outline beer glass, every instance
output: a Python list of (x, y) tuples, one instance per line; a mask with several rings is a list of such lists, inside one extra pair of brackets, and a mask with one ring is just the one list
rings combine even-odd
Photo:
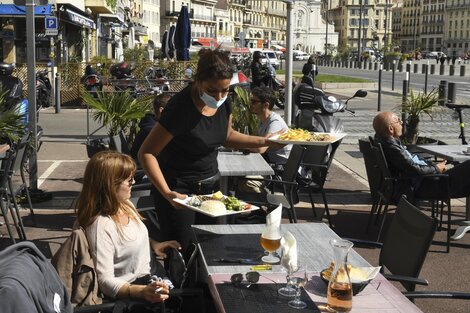
[(268, 225), (264, 230), (261, 236), (260, 241), (261, 246), (269, 253), (269, 255), (263, 256), (261, 260), (266, 263), (277, 263), (281, 260), (273, 253), (280, 248), (281, 242), (281, 236), (279, 226)]

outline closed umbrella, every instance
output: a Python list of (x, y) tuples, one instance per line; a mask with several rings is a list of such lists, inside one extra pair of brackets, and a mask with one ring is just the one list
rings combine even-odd
[(175, 51), (174, 42), (175, 27), (173, 24), (170, 28), (168, 38), (168, 57), (169, 59), (173, 59), (175, 55), (174, 54)]
[(163, 34), (161, 44), (162, 59), (163, 59), (167, 58), (168, 44), (168, 32), (166, 29), (165, 32)]
[(189, 61), (189, 49), (191, 41), (191, 29), (189, 15), (187, 6), (182, 5), (177, 21), (175, 33), (174, 38), (174, 45), (176, 49), (176, 56), (178, 61)]

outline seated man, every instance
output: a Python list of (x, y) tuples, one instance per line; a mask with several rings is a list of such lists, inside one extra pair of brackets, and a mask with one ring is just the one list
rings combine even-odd
[[(274, 91), (267, 87), (256, 87), (251, 92), (251, 97), (250, 112), (258, 116), (259, 121), (257, 133), (258, 136), (269, 137), (274, 134), (289, 130), (287, 125), (280, 115), (272, 111), (276, 99)], [(276, 168), (281, 168), (286, 163), (293, 145), (286, 145), (280, 148), (269, 147), (251, 148), (250, 151), (263, 154), (264, 158)], [(239, 186), (242, 191), (251, 191), (260, 192), (261, 182), (259, 181), (247, 181), (246, 184), (249, 190), (246, 190), (243, 186)], [(259, 179), (263, 177), (255, 177)]]
[(435, 181), (427, 180), (423, 183), (421, 179), (423, 175), (432, 174), (445, 173), (449, 175), (450, 184), (451, 198), (461, 198), (470, 195), (470, 180), (467, 179), (470, 174), (470, 160), (457, 165), (448, 169), (445, 161), (434, 164), (420, 158), (416, 155), (411, 154), (399, 139), (402, 134), (402, 121), (395, 113), (386, 111), (377, 114), (373, 121), (373, 127), (376, 133), (375, 137), (377, 141), (381, 143), (383, 150), (391, 171), (393, 175), (410, 177), (414, 178), (414, 186), (415, 194), (423, 195), (438, 192), (435, 188), (439, 188)]
[(131, 155), (138, 165), (138, 160), (137, 155), (140, 148), (143, 142), (146, 138), (160, 117), (163, 110), (167, 103), (170, 98), (170, 96), (166, 94), (160, 94), (155, 97), (153, 103), (153, 108), (154, 114), (149, 113), (144, 116), (139, 123), (139, 131), (136, 136), (133, 144), (131, 150)]

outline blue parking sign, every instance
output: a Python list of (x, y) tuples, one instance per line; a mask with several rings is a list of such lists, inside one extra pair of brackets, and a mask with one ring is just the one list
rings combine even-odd
[(48, 16), (46, 17), (45, 18), (45, 23), (46, 35), (57, 35), (58, 33), (58, 29), (57, 18), (53, 16)]

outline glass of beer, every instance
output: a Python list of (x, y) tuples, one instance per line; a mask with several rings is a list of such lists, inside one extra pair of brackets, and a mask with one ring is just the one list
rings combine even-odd
[(261, 236), (260, 241), (261, 246), (270, 254), (263, 256), (261, 260), (266, 263), (278, 263), (281, 259), (274, 254), (276, 250), (280, 248), (281, 242), (281, 235), (279, 227), (274, 227), (270, 225), (266, 227)]

